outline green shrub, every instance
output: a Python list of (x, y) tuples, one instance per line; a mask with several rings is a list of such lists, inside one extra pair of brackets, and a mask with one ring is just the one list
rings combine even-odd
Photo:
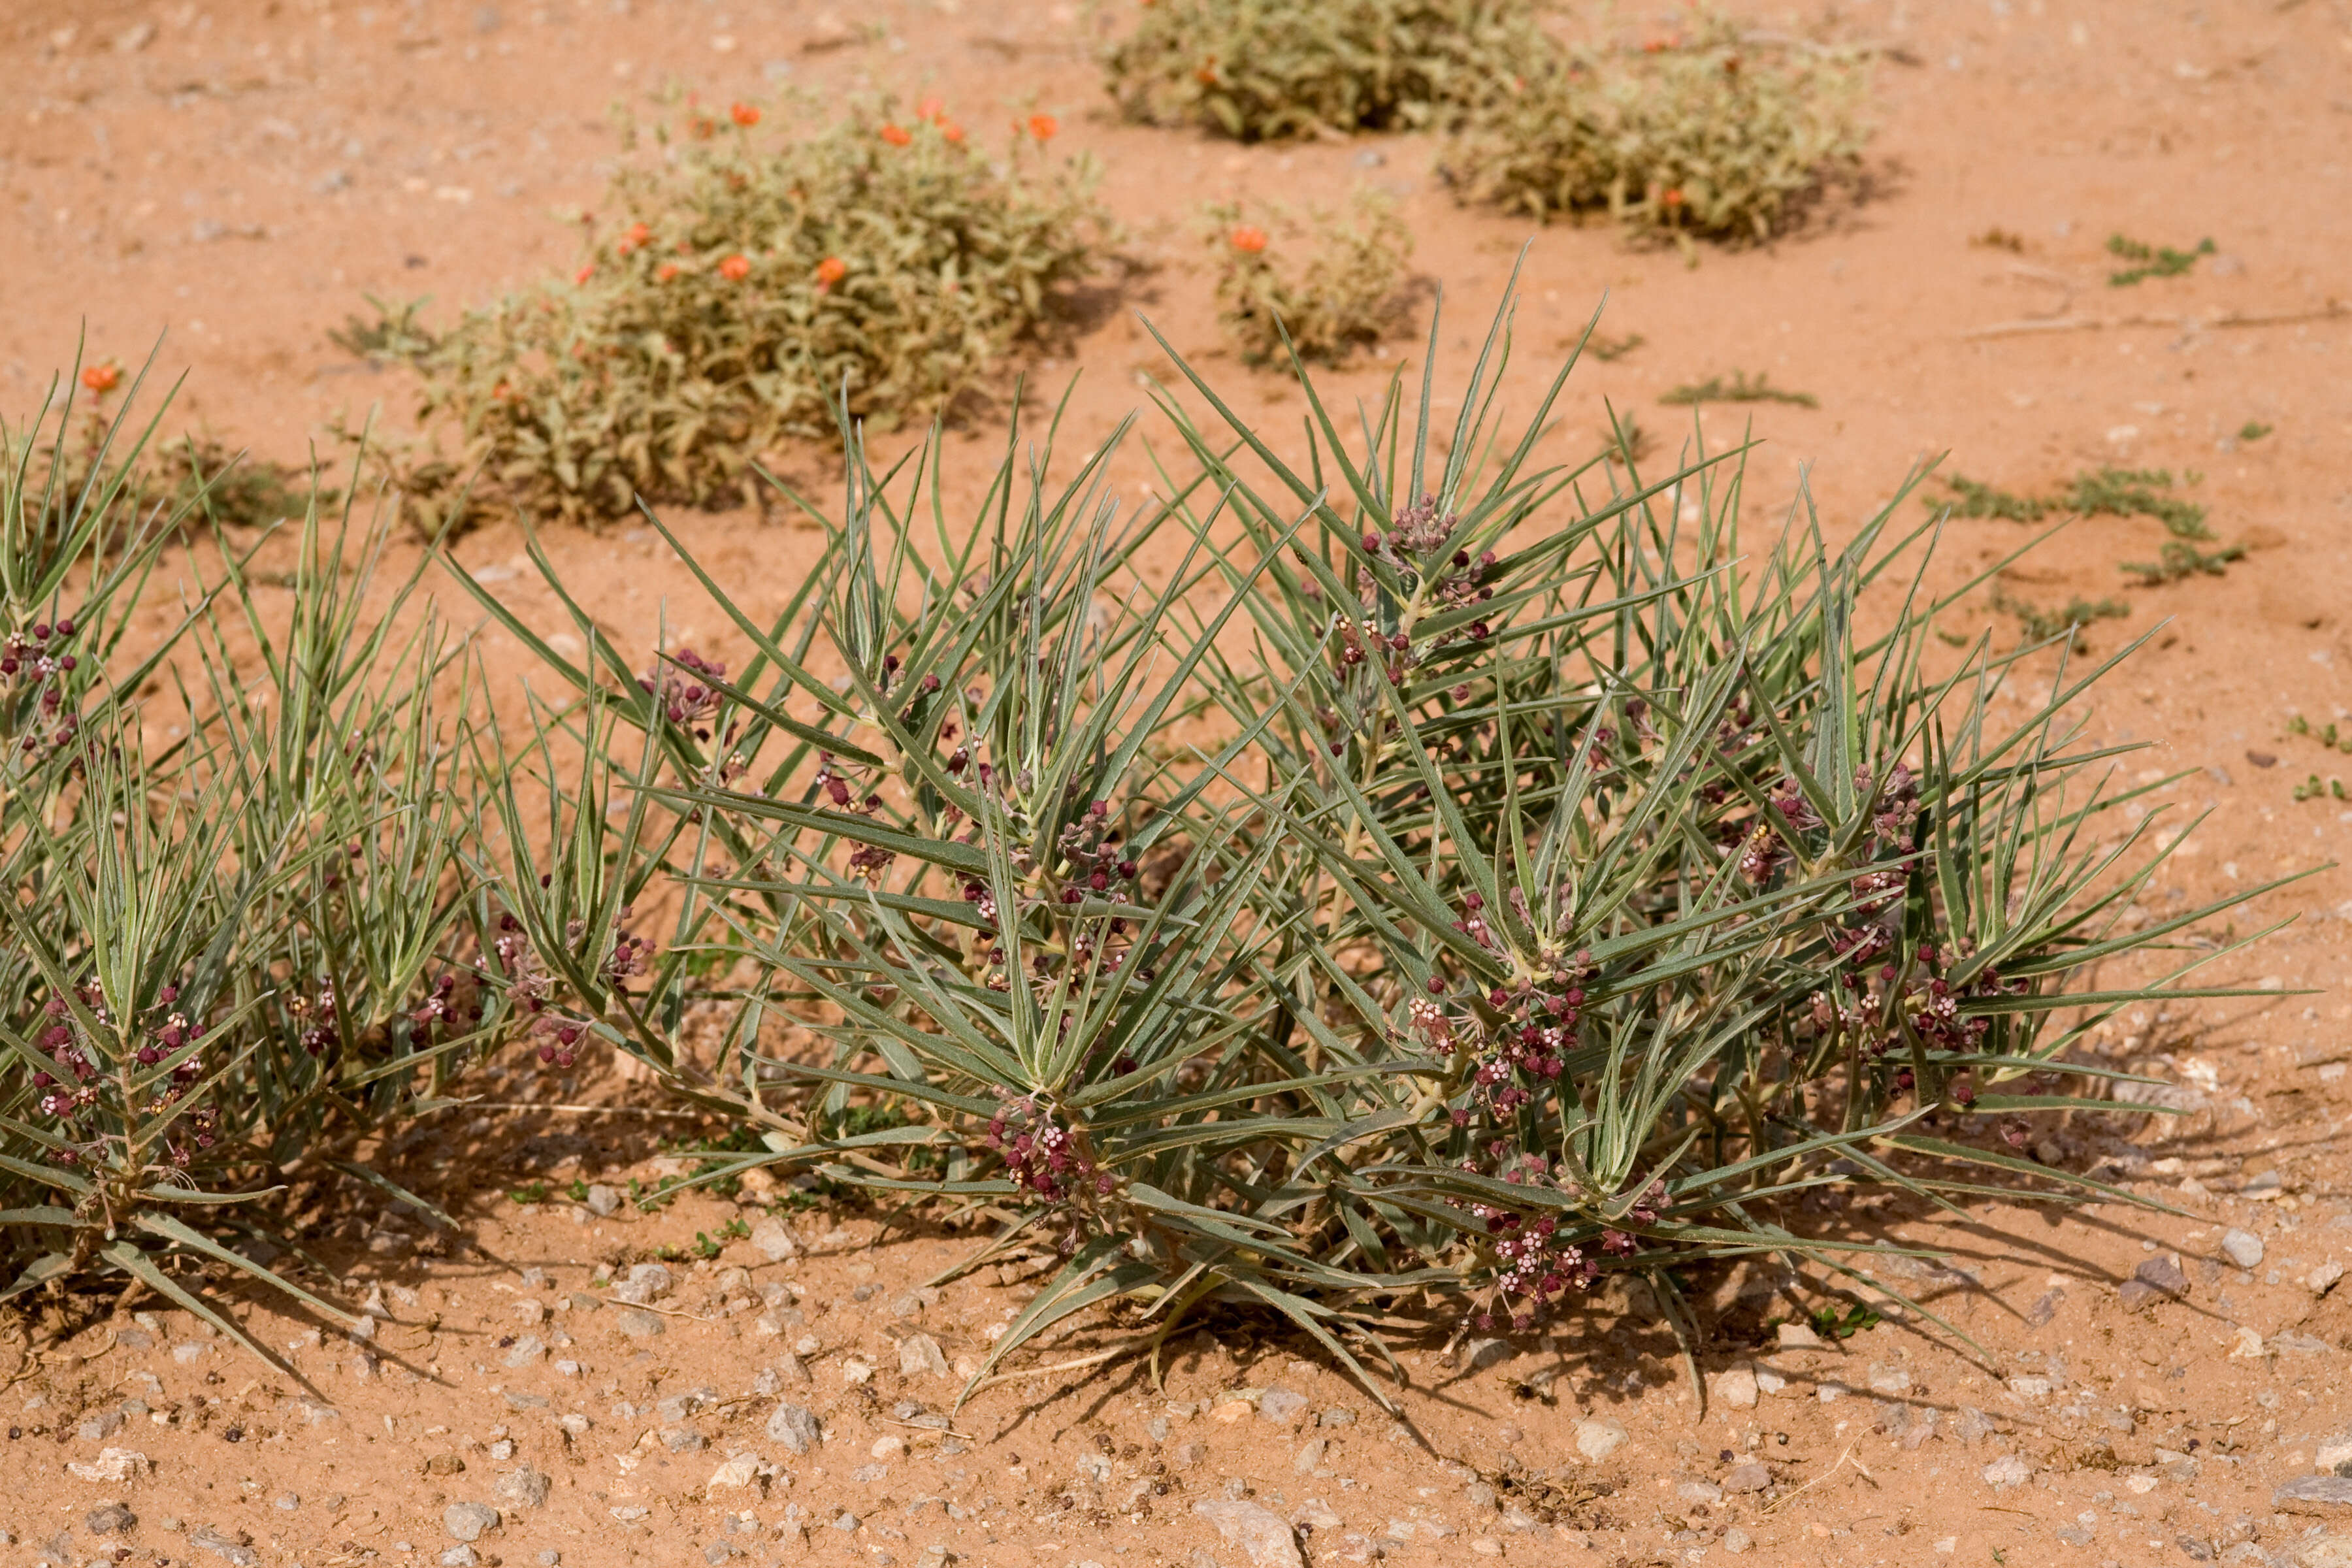
[(1409, 327), (1410, 310), (1403, 288), (1413, 239), (1391, 203), (1372, 193), (1358, 192), (1343, 217), (1318, 212), (1302, 221), (1281, 210), (1248, 214), (1239, 203), (1213, 205), (1205, 213), (1204, 239), (1215, 259), (1220, 322), (1252, 365), (1284, 359), (1289, 351), (1318, 363), (1338, 363), (1354, 351)]
[(1785, 230), (1824, 187), (1855, 176), (1866, 134), (1861, 117), (1866, 76), (1858, 61), (1837, 53), (1751, 44), (1726, 19), (1707, 16), (1690, 37), (1654, 45), (1643, 52), (1557, 48), (1534, 58), (1508, 89), (1484, 100), (1451, 141), (1443, 167), (1462, 200), (1498, 205), (1540, 221), (1597, 211), (1649, 234), (1754, 243)]
[(1142, 0), (1134, 26), (1106, 55), (1109, 90), (1128, 118), (1152, 124), (1193, 124), (1245, 142), (1337, 132), (1392, 130), (1440, 124), (1492, 92), (1548, 42), (1538, 22), (1547, 6), (1521, 0)]
[(621, 173), (576, 273), (467, 313), (437, 335), (378, 303), (376, 320), (355, 319), (338, 338), (360, 352), (404, 356), (423, 374), (420, 421), (452, 432), (452, 445), (403, 458), (399, 484), (428, 513), (448, 510), (478, 469), (486, 498), (533, 513), (589, 521), (627, 513), (636, 496), (704, 505), (735, 497), (759, 453), (784, 437), (833, 434), (837, 404), (882, 424), (940, 413), (1020, 342), (1047, 331), (1065, 290), (1097, 265), (1112, 228), (1087, 163), (1046, 154), (1055, 122), (1034, 116), (1000, 161), (983, 154), (942, 109), (927, 102), (911, 114), (881, 99), (775, 132), (749, 104), (721, 117), (693, 111), (653, 134), (669, 156)]
[(470, 882), (459, 849), (471, 805), (431, 688), (454, 651), (430, 615), (394, 633), (406, 588), (394, 583), (381, 620), (362, 620), (379, 574), (363, 534), (310, 508), (283, 595), (260, 584), (249, 560), (215, 544), (212, 570), (189, 558), (187, 612), (158, 647), (128, 638), (138, 594), (194, 500), (142, 514), (128, 481), (145, 456), (121, 418), (110, 423), (78, 489), (61, 433), (39, 464), (23, 442), (0, 481), (0, 1300), (110, 1275), (140, 1282), (251, 1342), (204, 1294), (205, 1279), (241, 1270), (289, 1290), (339, 1321), (348, 1319), (223, 1242), (268, 1238), (268, 1199), (295, 1169), (377, 1176), (351, 1159), (360, 1136), (437, 1101), (457, 1055), (481, 1038), (468, 963)]
[[(1346, 436), (1305, 374), (1310, 450), (1279, 453), (1187, 368), (1221, 429), (1160, 400), (1188, 457), (1140, 518), (1105, 504), (1099, 449), (1066, 479), (1015, 440), (971, 523), (949, 526), (923, 491), (927, 462), (882, 483), (856, 455), (834, 552), (781, 617), (754, 620), (708, 574), (702, 582), (754, 655), (734, 676), (678, 652), (608, 700), (637, 761), (610, 799), (583, 783), (558, 822), (556, 863), (520, 862), (501, 891), (547, 946), (674, 876), (684, 889), (673, 951), (624, 1003), (572, 964), (596, 1028), (711, 1104), (733, 1104), (767, 1146), (703, 1173), (722, 1181), (756, 1163), (814, 1163), (826, 1178), (936, 1198), (1066, 1259), (992, 1353), (991, 1365), (1075, 1310), (1129, 1298), (1141, 1350), (1210, 1301), (1279, 1311), (1352, 1368), (1383, 1311), (1436, 1291), (1483, 1328), (1528, 1328), (1610, 1272), (1646, 1278), (1679, 1328), (1684, 1267), (1760, 1249), (1806, 1254), (1869, 1281), (1873, 1252), (1803, 1227), (1798, 1200), (1831, 1185), (2056, 1202), (2111, 1190), (2022, 1155), (2032, 1117), (2091, 1105), (2109, 1070), (2073, 1059), (2088, 1028), (2146, 996), (2220, 995), (2129, 970), (2210, 908), (2135, 927), (2125, 910), (2169, 850), (2149, 820), (2109, 826), (2104, 757), (2054, 718), (2081, 687), (2008, 724), (1989, 705), (2018, 655), (1978, 651), (1940, 675), (1924, 658), (1940, 614), (1892, 502), (1841, 548), (1801, 524), (1759, 555), (1738, 535), (1739, 474), (1713, 461), (1643, 478), (1624, 453), (1570, 476), (1532, 467), (1561, 384), (1509, 429), (1493, 413), (1507, 324), (1498, 321), (1458, 398), (1393, 385)], [(594, 709), (634, 665), (577, 616), (592, 663), (581, 668), (476, 589)], [(709, 1004), (725, 1023), (691, 1061), (655, 1023)], [(729, 955), (725, 987), (702, 984), (687, 945)], [(1160, 536), (1182, 552), (1164, 577), (1136, 569)], [(773, 1026), (789, 1015), (820, 1044), (786, 1049)]]

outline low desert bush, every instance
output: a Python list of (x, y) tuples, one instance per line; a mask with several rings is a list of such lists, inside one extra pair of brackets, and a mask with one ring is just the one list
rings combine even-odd
[(184, 558), (184, 613), (160, 639), (132, 633), (135, 605), (162, 549), (196, 504), (142, 509), (127, 480), (143, 460), (135, 435), (117, 417), (76, 489), (62, 435), (37, 464), (21, 443), (0, 481), (0, 1300), (107, 1274), (135, 1281), (249, 1341), (204, 1292), (226, 1271), (259, 1275), (341, 1321), (338, 1310), (249, 1259), (274, 1223), (265, 1200), (295, 1173), (377, 1175), (350, 1158), (360, 1136), (436, 1101), (455, 1055), (477, 1041), (478, 989), (467, 979), (472, 884), (458, 853), (470, 808), (432, 689), (450, 649), (430, 615), (395, 635), (403, 586), (381, 583), (362, 534), (310, 507), (283, 589), (263, 587), (245, 557), (215, 541)]
[(1610, 48), (1556, 47), (1534, 58), (1465, 121), (1444, 153), (1444, 169), (1463, 200), (1501, 206), (1542, 222), (1594, 211), (1650, 234), (1737, 242), (1762, 241), (1790, 226), (1807, 202), (1829, 185), (1855, 175), (1866, 133), (1861, 116), (1866, 78), (1858, 60), (1834, 52), (1750, 43), (1726, 19), (1705, 16), (1689, 36), (1654, 41), (1636, 54)]
[(1151, 124), (1193, 124), (1245, 142), (1333, 132), (1391, 130), (1442, 124), (1507, 81), (1547, 39), (1538, 24), (1544, 7), (1527, 0), (1141, 0), (1134, 25), (1106, 55), (1108, 89), (1127, 117)]
[[(1143, 1347), (1210, 1301), (1278, 1311), (1352, 1367), (1381, 1318), (1439, 1295), (1458, 1325), (1525, 1330), (1615, 1272), (1644, 1278), (1679, 1324), (1683, 1270), (1705, 1258), (1764, 1250), (1804, 1254), (1874, 1285), (1872, 1254), (1809, 1231), (1800, 1201), (1827, 1185), (2057, 1202), (2111, 1191), (2023, 1155), (2032, 1118), (2093, 1104), (2109, 1071), (2074, 1051), (2103, 1017), (2149, 994), (2210, 995), (2130, 968), (2211, 910), (2124, 918), (2170, 846), (2102, 788), (2103, 752), (2058, 718), (2113, 661), (2004, 721), (1990, 700), (2025, 656), (1979, 644), (1939, 674), (1927, 658), (1939, 617), (1979, 583), (1927, 593), (1921, 532), (1900, 535), (1894, 501), (1837, 545), (1801, 523), (1758, 553), (1739, 535), (1740, 474), (1708, 458), (1644, 477), (1624, 447), (1572, 474), (1534, 466), (1561, 384), (1510, 428), (1493, 414), (1507, 328), (1499, 320), (1457, 396), (1396, 384), (1346, 437), (1304, 370), (1310, 450), (1281, 453), (1186, 368), (1213, 426), (1162, 401), (1185, 451), (1151, 508), (1123, 521), (1103, 493), (1106, 449), (1055, 480), (1049, 449), (1012, 447), (973, 522), (947, 526), (914, 463), (883, 483), (857, 458), (833, 552), (781, 618), (754, 617), (712, 576), (702, 579), (758, 666), (733, 676), (680, 650), (641, 670), (578, 616), (587, 667), (506, 614), (591, 707), (608, 700), (636, 771), (609, 801), (584, 786), (558, 865), (520, 862), (500, 890), (544, 942), (642, 898), (667, 865), (686, 889), (677, 940), (726, 963), (727, 985), (691, 994), (698, 961), (676, 952), (619, 1007), (575, 964), (582, 1026), (747, 1118), (766, 1142), (705, 1177), (772, 1163), (936, 1201), (1065, 1258), (990, 1361), (1087, 1306), (1127, 1298)], [(651, 1021), (713, 1003), (726, 1020), (712, 1066), (682, 1062)]]
[(1341, 216), (1318, 212), (1301, 219), (1284, 210), (1255, 211), (1235, 203), (1213, 205), (1204, 214), (1204, 239), (1214, 259), (1220, 324), (1252, 365), (1285, 359), (1290, 353), (1330, 364), (1410, 325), (1406, 281), (1412, 237), (1390, 203), (1374, 194), (1359, 192)]
[(621, 173), (575, 273), (467, 312), (439, 332), (380, 302), (338, 336), (349, 348), (408, 361), (423, 376), (420, 423), (450, 435), (448, 446), (404, 458), (399, 485), (425, 511), (446, 510), (463, 490), (532, 513), (591, 521), (628, 512), (636, 497), (703, 505), (739, 495), (756, 456), (786, 436), (832, 435), (840, 406), (881, 426), (940, 412), (1022, 341), (1045, 331), (1067, 289), (1097, 265), (1112, 228), (1087, 163), (1047, 152), (1056, 125), (1042, 114), (1015, 126), (1001, 157), (984, 153), (940, 104), (874, 100), (779, 127), (746, 103), (723, 113), (690, 110), (651, 133), (665, 156)]

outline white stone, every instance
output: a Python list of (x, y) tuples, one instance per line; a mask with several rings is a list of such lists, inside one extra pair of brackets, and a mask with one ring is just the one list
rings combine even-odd
[(1587, 1417), (1574, 1423), (1574, 1439), (1578, 1451), (1590, 1460), (1597, 1462), (1614, 1453), (1629, 1440), (1629, 1433), (1622, 1423), (1611, 1417)]
[(1752, 1367), (1739, 1366), (1725, 1372), (1717, 1378), (1715, 1387), (1715, 1396), (1729, 1408), (1747, 1409), (1755, 1407), (1759, 1401), (1759, 1388), (1758, 1374)]
[(1984, 1481), (1997, 1490), (2003, 1490), (2025, 1484), (2031, 1479), (2032, 1469), (2025, 1460), (2015, 1455), (2006, 1455), (1993, 1461), (1983, 1468), (1981, 1474)]

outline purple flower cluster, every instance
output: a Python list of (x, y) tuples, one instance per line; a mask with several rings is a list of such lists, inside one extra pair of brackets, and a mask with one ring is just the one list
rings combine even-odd
[(1003, 1157), (1015, 1187), (1047, 1203), (1057, 1203), (1089, 1192), (1105, 1196), (1114, 1189), (1114, 1179), (1088, 1158), (1082, 1137), (1060, 1120), (1038, 1096), (1007, 1098), (992, 1118), (986, 1134), (986, 1144)]
[(727, 667), (724, 661), (706, 658), (688, 647), (682, 647), (671, 661), (638, 677), (639, 688), (655, 698), (670, 722), (691, 726), (698, 740), (708, 741), (710, 733), (705, 721), (719, 710), (722, 697), (711, 683), (725, 678)]
[[(58, 1134), (68, 1144), (86, 1142), (76, 1119), (90, 1111), (101, 1100), (101, 1070), (95, 1048), (81, 1037), (73, 1006), (62, 996), (52, 996), (41, 1010), (43, 1022), (34, 1036), (36, 1046), (67, 1075), (63, 1079), (43, 1068), (32, 1074), (38, 1111), (58, 1121)], [(160, 989), (148, 1022), (138, 1030), (134, 1057), (141, 1068), (153, 1068), (205, 1038), (205, 1029), (176, 1008), (180, 992), (168, 984)], [(203, 1052), (190, 1049), (171, 1069), (156, 1098), (147, 1106), (124, 1108), (132, 1118), (154, 1118), (180, 1103), (205, 1074)], [(169, 1158), (184, 1168), (195, 1151), (211, 1147), (215, 1140), (216, 1112), (205, 1106), (185, 1118), (189, 1130), (183, 1140), (166, 1140)], [(76, 994), (83, 1009), (104, 1028), (111, 1024), (102, 994), (94, 983), (82, 985)], [(86, 1150), (60, 1149), (56, 1157), (68, 1165), (96, 1158), (100, 1151), (95, 1144)]]
[(71, 742), (79, 732), (79, 714), (62, 710), (65, 698), (63, 677), (77, 668), (78, 657), (67, 649), (77, 626), (71, 618), (62, 618), (54, 624), (38, 623), (13, 631), (0, 646), (0, 690), (31, 689), (37, 691), (37, 716), (18, 742), (24, 754), (36, 759), (51, 755)]

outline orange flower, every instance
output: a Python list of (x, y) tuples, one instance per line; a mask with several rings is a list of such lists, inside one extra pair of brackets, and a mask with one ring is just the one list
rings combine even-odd
[(494, 385), (491, 394), (493, 400), (504, 401), (513, 396), (513, 390), (508, 381), (502, 379)]
[(938, 122), (942, 137), (950, 143), (960, 143), (964, 140), (965, 132), (960, 125), (950, 121), (943, 119)]
[(879, 132), (881, 139), (890, 145), (897, 147), (906, 147), (911, 141), (911, 134), (904, 128), (894, 123), (886, 123)]
[(1263, 229), (1251, 226), (1236, 226), (1229, 234), (1230, 244), (1235, 250), (1247, 255), (1255, 255), (1262, 252), (1267, 247), (1268, 237)]
[(748, 258), (740, 254), (732, 254), (722, 259), (718, 265), (719, 274), (730, 281), (740, 282), (748, 277), (751, 270), (751, 264)]
[(667, 282), (678, 276), (679, 268), (675, 263), (664, 263), (656, 271), (657, 281)]
[(1028, 132), (1041, 143), (1050, 140), (1058, 132), (1058, 121), (1053, 115), (1038, 113), (1031, 116), (1027, 123)]
[(1196, 70), (1196, 79), (1201, 85), (1214, 86), (1218, 79), (1218, 72), (1214, 61), (1202, 66)]
[(761, 111), (757, 106), (742, 102), (735, 102), (730, 109), (731, 118), (738, 126), (748, 128), (756, 125), (761, 118)]
[(1668, 208), (1677, 208), (1684, 205), (1685, 199), (1683, 192), (1678, 186), (1665, 189), (1661, 197), (1662, 205)]
[(815, 276), (821, 291), (827, 291), (845, 277), (848, 269), (845, 262), (838, 257), (828, 256), (820, 262), (815, 269)]
[(588, 282), (593, 274), (594, 268), (593, 264), (587, 266), (583, 266), (575, 276), (575, 284), (583, 285)]
[(633, 247), (640, 247), (647, 243), (652, 236), (652, 231), (646, 224), (639, 222), (632, 225), (626, 235), (626, 241)]
[(115, 389), (120, 384), (121, 374), (119, 364), (110, 360), (85, 367), (79, 375), (82, 384), (92, 393), (102, 396)]
[(928, 96), (918, 102), (915, 110), (916, 117), (921, 121), (932, 121), (938, 119), (944, 110), (944, 100), (936, 96)]

